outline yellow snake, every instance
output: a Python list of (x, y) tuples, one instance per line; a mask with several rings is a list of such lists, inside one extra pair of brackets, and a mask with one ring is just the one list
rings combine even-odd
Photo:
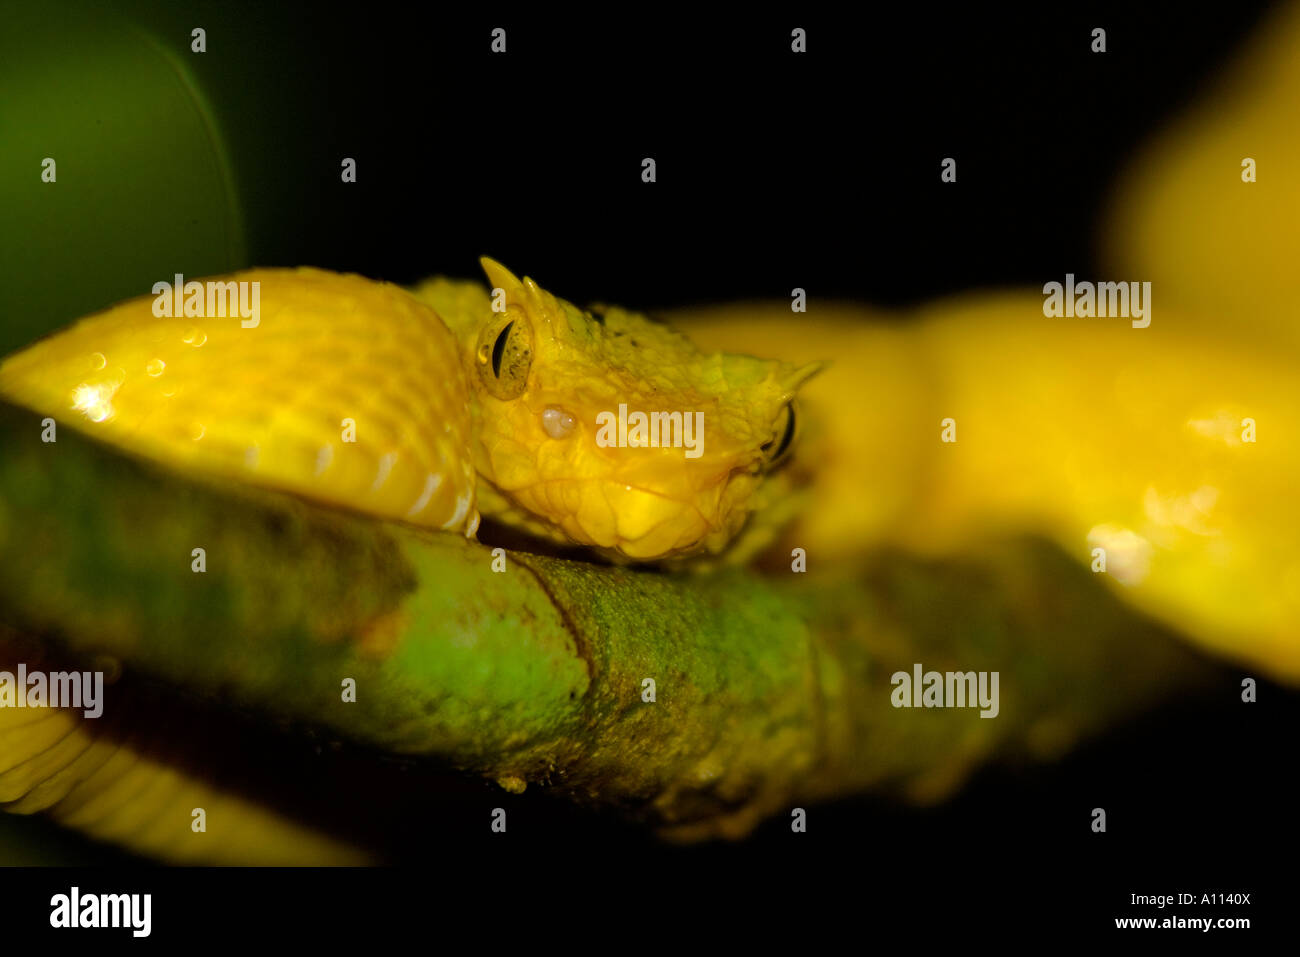
[[(1292, 355), (1208, 334), (1170, 305), (1147, 330), (1111, 320), (1045, 320), (1038, 293), (990, 295), (944, 304), (903, 324), (874, 318), (859, 307), (821, 307), (806, 317), (764, 304), (726, 307), (682, 322), (706, 347), (743, 346), (795, 362), (704, 351), (668, 327), (615, 307), (586, 312), (484, 259), (491, 290), (481, 284), (434, 278), (413, 290), (314, 269), (246, 271), (224, 281), (261, 283), (259, 317), (156, 317), (153, 295), (130, 300), (41, 341), (0, 364), (0, 393), (67, 424), (175, 467), (268, 485), (376, 515), (474, 535), (482, 514), (558, 541), (597, 547), (631, 560), (665, 559), (704, 551), (747, 559), (777, 536), (824, 565), (882, 543), (928, 552), (964, 551), (1005, 532), (1047, 535), (1085, 564), (1104, 549), (1107, 575), (1126, 600), (1215, 649), (1293, 678), (1299, 675), (1300, 565), (1290, 496), (1300, 459), (1300, 390)], [(600, 417), (620, 410), (702, 416), (699, 455), (666, 440), (657, 447), (599, 442)], [(802, 385), (803, 448), (788, 463), (797, 423), (792, 401)]]
[[(695, 342), (621, 309), (581, 310), (487, 260), (488, 285), (434, 279), (411, 290), (316, 270), (257, 270), (228, 278), (263, 282), (260, 321), (154, 317), (149, 296), (115, 307), (0, 364), (0, 394), (128, 449), (201, 474), (221, 473), (399, 520), (474, 534), (477, 513), (636, 560), (714, 553), (739, 558), (803, 548), (811, 569), (827, 570), (863, 549), (885, 545), (932, 553), (973, 551), (1005, 533), (1046, 535), (1087, 568), (1104, 549), (1106, 582), (1128, 602), (1219, 655), (1284, 681), (1300, 682), (1300, 337), (1296, 314), (1300, 156), (1291, 115), (1300, 87), (1300, 5), (1282, 11), (1209, 112), (1167, 132), (1119, 193), (1104, 279), (1155, 281), (1152, 325), (1137, 331), (1121, 320), (1045, 319), (1038, 290), (984, 294), (928, 305), (902, 322), (857, 306), (814, 302), (805, 316), (780, 303), (740, 304), (670, 316)], [(153, 758), (96, 738), (71, 716), (54, 710), (40, 722), (6, 730), (22, 713), (0, 713), (0, 802), (19, 812), (48, 808), (62, 823), (169, 858), (194, 853), (159, 823), (156, 803), (127, 800), (141, 786), (176, 774)], [(247, 839), (230, 850), (231, 860), (345, 860), (350, 851), (234, 794), (184, 781), (176, 806), (204, 805), (243, 823)], [(703, 454), (689, 459), (680, 448), (605, 447), (595, 442), (596, 417), (623, 404), (649, 412), (703, 412)], [(1242, 156), (1259, 159), (1260, 181), (1248, 185), (1237, 177)], [(715, 348), (778, 357), (780, 361), (717, 354)], [(957, 441), (941, 441), (949, 419)]]
[[(245, 271), (219, 280), (222, 295), (209, 315), (206, 283), (179, 283), (175, 310), (169, 293), (142, 296), (86, 319), (0, 364), (0, 394), (115, 444), (175, 466), (293, 491), (315, 499), (413, 523), (475, 535), (480, 512), (548, 537), (644, 560), (723, 550), (754, 508), (765, 470), (789, 451), (795, 420), (790, 405), (800, 384), (819, 368), (721, 353), (706, 354), (664, 326), (623, 310), (587, 313), (487, 259), (482, 261), (497, 300), (480, 283), (430, 280), (411, 293), (394, 286), (314, 269)], [(256, 284), (258, 313), (243, 319), (225, 304), (241, 283)], [(657, 426), (636, 431), (638, 413)], [(616, 421), (633, 419), (621, 440)]]

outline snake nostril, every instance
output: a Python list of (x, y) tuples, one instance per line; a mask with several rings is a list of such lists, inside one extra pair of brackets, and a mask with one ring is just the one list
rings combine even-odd
[(573, 431), (576, 425), (576, 419), (572, 414), (558, 407), (550, 406), (543, 411), (542, 418), (543, 428), (550, 437), (560, 439), (568, 437)]

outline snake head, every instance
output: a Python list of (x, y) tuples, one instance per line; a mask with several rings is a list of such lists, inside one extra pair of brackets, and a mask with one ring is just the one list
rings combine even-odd
[(766, 473), (788, 455), (798, 430), (793, 403), (798, 387), (821, 367), (816, 363), (801, 367), (740, 355), (703, 353), (684, 336), (644, 316), (614, 307), (587, 312), (547, 292), (531, 279), (520, 280), (495, 261), (482, 260), (492, 291), (457, 331), (465, 348), (471, 388), (476, 390), (474, 457), (477, 471), (503, 499), (504, 518), (559, 540), (602, 548), (642, 561), (723, 549), (743, 525)]

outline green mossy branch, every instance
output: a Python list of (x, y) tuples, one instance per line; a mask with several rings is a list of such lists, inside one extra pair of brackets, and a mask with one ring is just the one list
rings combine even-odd
[[(485, 545), (312, 505), (289, 496), (195, 480), (133, 459), (65, 428), (54, 443), (42, 443), (39, 416), (0, 404), (0, 623), (76, 663), (107, 655), (128, 670), (192, 695), (394, 754), (430, 756), (513, 789), (537, 784), (582, 802), (615, 806), (681, 837), (745, 833), (764, 816), (796, 805), (879, 787), (937, 799), (992, 754), (1056, 755), (1075, 740), (1203, 674), (1204, 666), (1171, 637), (1126, 612), (1093, 578), (1044, 545), (1009, 542), (960, 563), (927, 563), (882, 553), (844, 564), (771, 577), (740, 569), (707, 575), (674, 575), (507, 552), (502, 573)], [(889, 676), (918, 662), (930, 670), (999, 671), (1001, 712), (983, 720), (975, 709), (895, 709)], [(195, 547), (206, 551), (206, 573), (190, 569)], [(356, 703), (341, 700), (345, 678), (356, 679)], [(646, 678), (655, 680), (655, 701), (642, 700)]]

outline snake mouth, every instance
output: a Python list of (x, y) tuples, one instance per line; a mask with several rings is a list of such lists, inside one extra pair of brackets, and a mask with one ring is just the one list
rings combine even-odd
[(519, 505), (575, 543), (615, 550), (630, 558), (643, 561), (695, 552), (726, 532), (727, 522), (721, 507), (725, 499), (723, 488), (731, 479), (730, 474), (696, 498), (674, 494), (616, 476), (573, 476), (542, 479), (501, 491)]

